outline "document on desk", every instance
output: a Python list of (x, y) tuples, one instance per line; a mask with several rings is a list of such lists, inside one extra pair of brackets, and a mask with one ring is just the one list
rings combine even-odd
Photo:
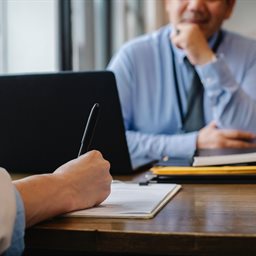
[(155, 184), (141, 185), (133, 183), (119, 182), (115, 183), (114, 181), (111, 186), (111, 194), (103, 203), (96, 207), (88, 209), (76, 211), (63, 216), (70, 217), (89, 217), (112, 218), (139, 218), (146, 219), (153, 218), (158, 211), (178, 192), (181, 186), (176, 184)]

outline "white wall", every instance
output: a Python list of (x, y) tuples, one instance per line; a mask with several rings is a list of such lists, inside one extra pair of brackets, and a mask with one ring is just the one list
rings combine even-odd
[(256, 38), (256, 0), (237, 0), (233, 15), (232, 15), (231, 19), (225, 22), (224, 27), (236, 32), (252, 37)]

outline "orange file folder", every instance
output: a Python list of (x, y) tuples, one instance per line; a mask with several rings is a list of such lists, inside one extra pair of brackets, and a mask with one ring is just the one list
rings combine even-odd
[(173, 175), (178, 176), (176, 175), (186, 176), (207, 175), (253, 175), (251, 174), (256, 175), (256, 166), (221, 166), (193, 167), (187, 166), (183, 167), (177, 166), (155, 166), (150, 169), (153, 174), (156, 175)]

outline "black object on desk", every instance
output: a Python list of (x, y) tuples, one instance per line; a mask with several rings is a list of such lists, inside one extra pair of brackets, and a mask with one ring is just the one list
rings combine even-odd
[(86, 150), (90, 150), (94, 149), (99, 150), (102, 154), (111, 164), (110, 172), (113, 174), (132, 174), (133, 171), (127, 145), (124, 126), (115, 78), (113, 73), (108, 71), (95, 71), (93, 72), (60, 72), (60, 73), (13, 75), (0, 76), (0, 165), (13, 173), (40, 173), (51, 172), (66, 162), (77, 157), (82, 135), (84, 131), (85, 121), (90, 112), (92, 105), (96, 102), (100, 104), (100, 114), (91, 144)]
[(161, 160), (156, 163), (155, 162), (155, 166), (192, 166), (193, 160), (193, 158), (188, 158), (190, 157), (184, 158), (175, 157), (171, 157), (167, 159), (165, 159), (165, 158)]
[(233, 176), (225, 175), (211, 175), (205, 176), (207, 175), (197, 176), (188, 176), (190, 175), (182, 176), (177, 176), (173, 175), (173, 176), (169, 175), (165, 176), (164, 175), (160, 175), (152, 178), (148, 183), (152, 182), (155, 183), (167, 183), (188, 184), (256, 184), (256, 175), (239, 175)]
[[(150, 181), (161, 183), (214, 183), (218, 184), (227, 183), (243, 184), (250, 183), (256, 183), (256, 161), (252, 162), (240, 162), (231, 164), (219, 165), (217, 162), (216, 165), (206, 166), (205, 169), (209, 168), (209, 173), (199, 174), (200, 170), (200, 167), (192, 167), (193, 163), (192, 158), (167, 158), (162, 160), (155, 164), (156, 168), (153, 172), (154, 176)], [(239, 154), (246, 155), (249, 153), (255, 154), (256, 150), (255, 148), (243, 149), (232, 149), (228, 148), (226, 149), (209, 149), (197, 150), (194, 156), (202, 156), (206, 157), (231, 155), (236, 154), (238, 158)], [(210, 169), (215, 167), (215, 168), (224, 168), (223, 171), (225, 173), (218, 174)], [(227, 166), (230, 172), (231, 170), (230, 174), (225, 174)], [(244, 167), (244, 170), (238, 171), (239, 166)], [(163, 167), (161, 172), (157, 167)], [(187, 169), (181, 168), (183, 167), (188, 167)], [(171, 168), (167, 171), (168, 166)]]

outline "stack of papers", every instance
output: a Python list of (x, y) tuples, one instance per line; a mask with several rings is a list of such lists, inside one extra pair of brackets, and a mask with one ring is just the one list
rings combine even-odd
[(155, 166), (151, 168), (151, 172), (155, 175), (160, 176), (177, 176), (181, 177), (190, 176), (233, 176), (246, 177), (251, 176), (251, 177), (256, 175), (256, 148), (250, 148), (248, 149), (207, 149), (199, 150), (196, 155), (193, 159), (179, 158), (169, 158), (156, 164)]
[(133, 183), (117, 182), (113, 182), (111, 186), (111, 193), (109, 197), (100, 205), (96, 207), (88, 209), (77, 211), (64, 215), (68, 217), (92, 217), (115, 218), (150, 218), (154, 217), (157, 212), (177, 193), (181, 186), (176, 184), (155, 184), (141, 185)]
[(256, 163), (256, 152), (253, 152), (251, 153), (232, 154), (226, 155), (220, 155), (202, 156), (198, 156), (194, 157), (193, 166), (207, 166), (222, 165), (241, 164)]

